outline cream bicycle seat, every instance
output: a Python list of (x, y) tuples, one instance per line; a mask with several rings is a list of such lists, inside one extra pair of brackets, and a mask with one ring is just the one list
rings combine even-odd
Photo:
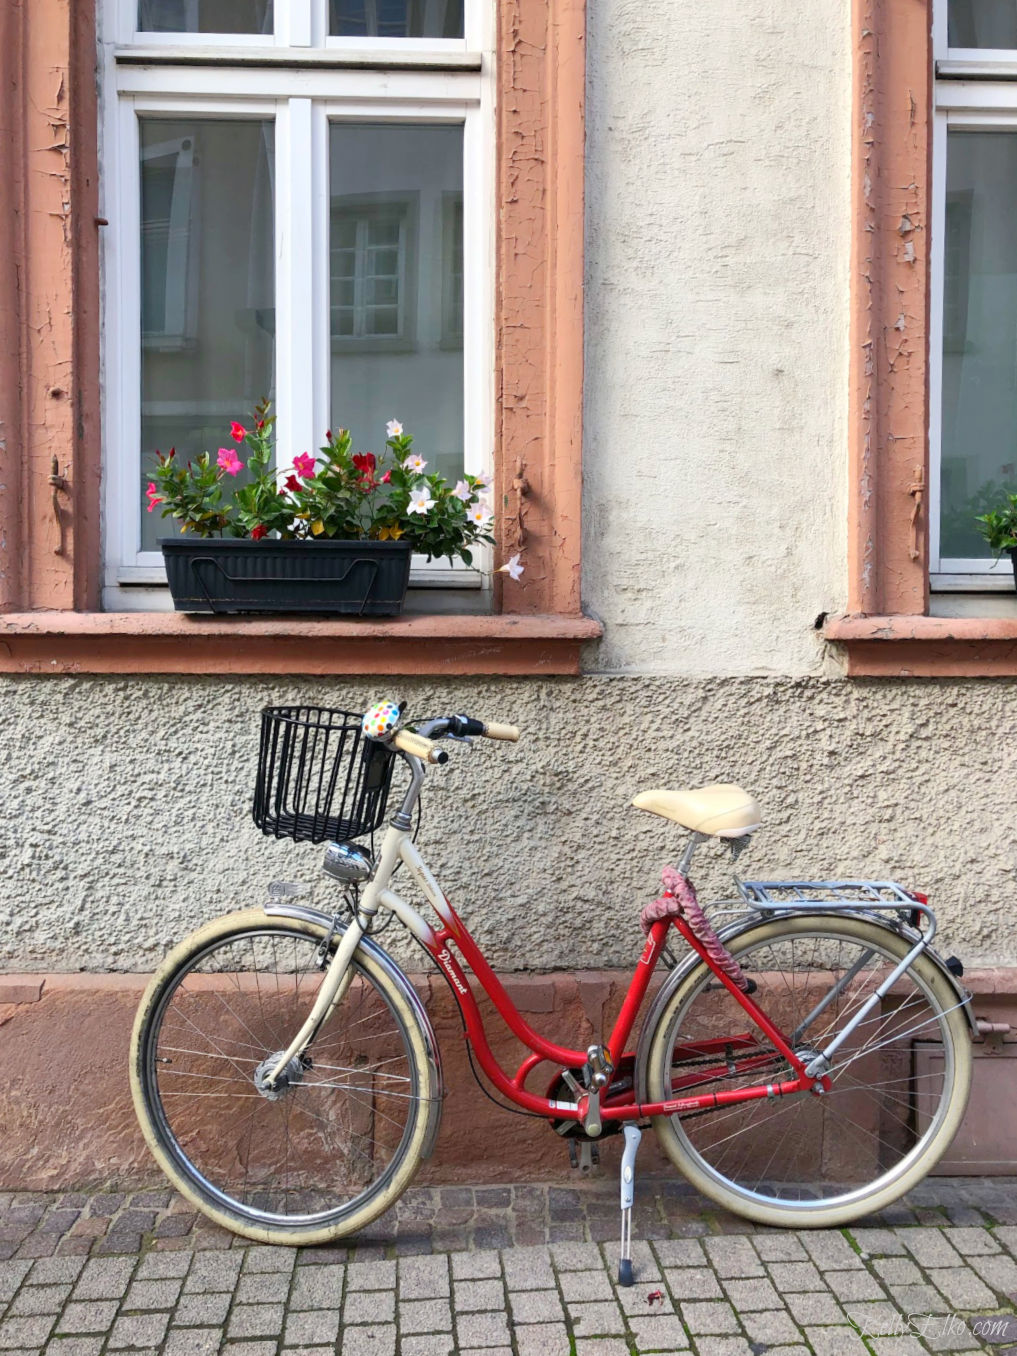
[(640, 792), (631, 802), (634, 807), (671, 820), (694, 832), (724, 838), (737, 838), (755, 832), (761, 825), (761, 810), (754, 797), (735, 784), (713, 784), (697, 789), (677, 790), (657, 789)]

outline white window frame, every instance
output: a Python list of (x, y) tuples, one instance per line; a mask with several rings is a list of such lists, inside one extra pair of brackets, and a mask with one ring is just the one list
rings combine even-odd
[(930, 339), (929, 513), (930, 583), (933, 592), (1013, 591), (1013, 574), (1008, 556), (992, 563), (991, 559), (940, 557), (943, 343), (944, 336), (946, 191), (948, 132), (997, 131), (1017, 133), (1017, 50), (948, 48), (948, 0), (936, 0), (933, 13), (933, 49), (935, 66), (932, 171)]
[[(330, 421), (330, 376), (328, 127), (331, 120), (457, 124), (463, 127), (464, 255), (464, 468), (477, 476), (493, 470), (494, 402), (494, 20), (494, 0), (465, 0), (465, 39), (334, 39), (327, 37), (328, 0), (275, 0), (275, 35), (166, 34), (135, 31), (136, 0), (100, 0), (100, 213), (106, 220), (102, 265), (102, 383), (104, 470), (104, 606), (111, 611), (171, 609), (161, 552), (140, 551), (141, 512), (138, 466), (141, 401), (139, 117), (147, 115), (275, 119), (276, 410), (279, 466), (287, 466), (296, 453), (318, 445)], [(411, 586), (470, 588), (489, 586), (493, 552), (475, 551), (475, 566), (414, 556)]]

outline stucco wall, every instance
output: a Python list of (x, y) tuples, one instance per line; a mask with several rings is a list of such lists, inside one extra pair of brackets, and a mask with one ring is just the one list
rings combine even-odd
[(588, 6), (587, 232), (584, 599), (607, 626), (606, 640), (589, 663), (600, 671), (686, 674), (817, 672), (822, 659), (811, 626), (817, 614), (844, 604), (851, 42), (848, 0), (710, 0), (599, 0)]
[[(1015, 684), (863, 682), (823, 680), (583, 678), (578, 680), (396, 681), (387, 686), (419, 715), (462, 709), (519, 722), (526, 734), (518, 746), (480, 744), (429, 775), (420, 843), (462, 914), (499, 967), (511, 969), (626, 965), (639, 947), (638, 908), (654, 893), (662, 863), (677, 858), (684, 835), (664, 822), (627, 808), (632, 793), (647, 787), (732, 779), (756, 791), (764, 808), (764, 826), (740, 864), (745, 875), (888, 875), (929, 891), (941, 920), (944, 944), (968, 962), (1017, 963), (1012, 914), (1017, 865), (1009, 793), (1017, 781), (1017, 742), (1012, 737)], [(14, 678), (0, 682), (0, 781), (6, 790), (0, 842), (0, 934), (4, 969), (148, 969), (171, 941), (218, 912), (261, 902), (272, 879), (316, 880), (327, 899), (317, 848), (264, 840), (248, 820), (260, 706), (267, 701), (305, 700), (357, 708), (386, 688), (375, 682)], [(703, 891), (724, 884), (725, 857), (704, 848), (698, 875)], [(422, 957), (396, 948), (417, 969)]]

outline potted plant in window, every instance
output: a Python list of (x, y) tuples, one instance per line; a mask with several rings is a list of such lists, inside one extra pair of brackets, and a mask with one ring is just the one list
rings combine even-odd
[[(460, 558), (471, 565), (473, 548), (478, 542), (493, 543), (491, 509), (484, 496), (491, 486), (488, 477), (464, 476), (453, 488), (440, 475), (425, 475), (427, 462), (412, 451), (412, 439), (396, 420), (389, 421), (384, 453), (353, 452), (349, 430), (329, 431), (318, 456), (302, 453), (287, 470), (273, 467), (273, 423), (267, 402), (259, 404), (249, 427), (233, 421), (230, 446), (220, 448), (214, 463), (207, 452), (187, 464), (175, 451), (159, 453), (148, 490), (149, 509), (180, 522), (180, 536), (160, 540), (175, 608), (191, 612), (308, 612), (383, 615), (398, 614), (404, 602), (412, 553)], [(505, 568), (517, 578), (521, 570), (517, 556)], [(235, 479), (246, 466), (249, 481), (238, 485)]]
[(1005, 494), (1000, 507), (976, 518), (982, 533), (993, 552), (996, 561), (1004, 551), (1010, 555), (1015, 577), (1015, 586), (1017, 586), (1017, 494)]

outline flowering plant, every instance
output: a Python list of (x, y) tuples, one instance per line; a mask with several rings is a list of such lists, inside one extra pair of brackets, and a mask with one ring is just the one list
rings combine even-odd
[[(157, 453), (152, 482), (148, 485), (149, 513), (161, 505), (161, 515), (179, 520), (182, 532), (201, 537), (219, 536), (260, 539), (272, 533), (283, 539), (402, 540), (427, 557), (458, 556), (471, 565), (471, 547), (479, 542), (494, 543), (492, 508), (485, 496), (491, 487), (491, 477), (467, 475), (452, 487), (439, 474), (426, 475), (427, 461), (412, 451), (412, 438), (396, 419), (387, 423), (384, 453), (353, 452), (349, 430), (329, 431), (319, 454), (301, 453), (287, 471), (273, 468), (273, 424), (267, 401), (255, 408), (252, 429), (234, 420), (231, 425), (232, 447), (219, 448), (215, 463), (207, 452), (185, 465), (174, 451)], [(232, 483), (246, 466), (248, 483)], [(513, 579), (522, 569), (514, 559)]]

